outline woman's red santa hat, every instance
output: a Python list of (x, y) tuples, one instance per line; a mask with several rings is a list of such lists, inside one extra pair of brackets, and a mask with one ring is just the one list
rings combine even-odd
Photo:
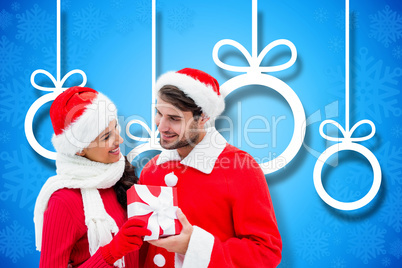
[(164, 85), (171, 85), (176, 87), (185, 93), (189, 97), (194, 100), (195, 104), (200, 107), (205, 115), (213, 119), (220, 115), (223, 111), (225, 107), (224, 98), (220, 93), (219, 88), (219, 84), (215, 78), (208, 74), (198, 69), (185, 68), (176, 72), (168, 72), (159, 77), (156, 83), (156, 87), (157, 93)]
[(109, 98), (93, 89), (86, 87), (80, 87), (76, 86), (68, 89), (59, 95), (52, 104), (50, 110), (50, 116), (55, 134), (52, 136), (52, 142), (57, 152), (72, 155), (80, 152), (90, 144), (101, 133), (106, 129), (111, 121), (117, 118), (117, 108)]

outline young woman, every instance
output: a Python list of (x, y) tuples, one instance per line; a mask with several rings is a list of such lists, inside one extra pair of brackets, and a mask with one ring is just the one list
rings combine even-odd
[(151, 234), (142, 221), (131, 219), (127, 221), (126, 205), (127, 206), (126, 192), (138, 179), (135, 174), (134, 169), (120, 152), (119, 146), (123, 141), (119, 133), (119, 127), (117, 121), (117, 110), (114, 104), (105, 96), (90, 88), (82, 87), (72, 87), (59, 95), (54, 101), (50, 109), (50, 116), (55, 134), (51, 140), (57, 152), (56, 167), (56, 175), (47, 180), (40, 192), (35, 205), (34, 217), (37, 249), (41, 252), (40, 267), (52, 268), (57, 267), (138, 267), (138, 250), (142, 243), (142, 236)]

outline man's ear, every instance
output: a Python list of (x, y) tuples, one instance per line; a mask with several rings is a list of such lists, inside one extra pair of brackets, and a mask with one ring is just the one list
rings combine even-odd
[(200, 122), (202, 126), (203, 128), (204, 126), (210, 118), (211, 117), (206, 116), (203, 112), (201, 115)]
[(86, 153), (86, 151), (84, 148), (81, 152), (77, 152), (76, 155), (84, 157)]

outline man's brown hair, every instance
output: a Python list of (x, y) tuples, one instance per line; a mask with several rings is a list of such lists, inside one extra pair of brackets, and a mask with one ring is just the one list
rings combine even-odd
[(175, 86), (171, 85), (164, 85), (159, 91), (159, 97), (164, 101), (169, 103), (178, 108), (182, 111), (191, 111), (195, 120), (198, 120), (202, 113), (201, 107), (197, 106), (193, 99), (189, 97), (182, 91)]

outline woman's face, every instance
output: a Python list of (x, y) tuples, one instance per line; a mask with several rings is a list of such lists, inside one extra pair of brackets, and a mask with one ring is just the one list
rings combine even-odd
[(89, 146), (80, 153), (78, 155), (88, 158), (90, 160), (103, 163), (112, 163), (117, 162), (120, 158), (120, 150), (119, 146), (123, 141), (122, 137), (120, 136), (117, 121), (113, 119), (109, 125), (95, 140), (91, 142)]

